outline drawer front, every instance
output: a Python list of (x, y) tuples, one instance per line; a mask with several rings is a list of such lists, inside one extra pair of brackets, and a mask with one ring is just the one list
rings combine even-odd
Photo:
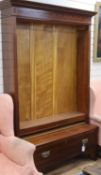
[(52, 142), (51, 144), (44, 145), (36, 148), (36, 151), (34, 157), (36, 162), (40, 162), (38, 164), (42, 165), (48, 163), (53, 160), (55, 160), (55, 161), (61, 156), (65, 154), (65, 150), (68, 148), (66, 148), (67, 146), (65, 142), (65, 140), (61, 141), (60, 141), (57, 143)]
[(95, 131), (90, 133), (86, 133), (79, 135), (68, 138), (66, 138), (62, 140), (58, 140), (54, 142), (53, 142), (40, 146), (37, 147), (35, 153), (34, 157), (37, 168), (42, 171), (46, 171), (52, 168), (57, 164), (59, 164), (65, 161), (70, 158), (78, 155), (82, 153), (88, 154), (92, 151), (96, 150), (97, 139)]

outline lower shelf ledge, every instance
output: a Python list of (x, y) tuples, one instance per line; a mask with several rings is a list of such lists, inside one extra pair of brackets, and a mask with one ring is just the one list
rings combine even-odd
[(67, 138), (71, 138), (73, 136), (79, 135), (83, 133), (96, 131), (96, 133), (98, 128), (95, 125), (83, 123), (82, 124), (80, 123), (78, 124), (67, 127), (63, 127), (59, 129), (53, 130), (46, 132), (45, 132), (42, 134), (38, 134), (27, 137), (25, 137), (25, 139), (38, 146), (41, 145), (47, 144), (48, 142), (48, 144), (52, 142), (56, 142), (55, 141)]
[(74, 124), (79, 122), (83, 122), (87, 120), (87, 118), (86, 113), (76, 112), (72, 112), (74, 113), (67, 113), (53, 116), (51, 116), (35, 120), (25, 121), (24, 121), (20, 123), (20, 136), (30, 135), (31, 134), (47, 131), (50, 129), (53, 129), (69, 125)]

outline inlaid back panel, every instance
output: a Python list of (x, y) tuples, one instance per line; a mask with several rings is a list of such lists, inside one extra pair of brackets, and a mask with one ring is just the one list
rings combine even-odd
[(52, 115), (53, 113), (53, 63), (54, 59), (53, 58), (54, 52), (53, 47), (54, 49), (53, 40), (54, 40), (53, 35), (53, 29), (51, 26), (43, 25), (38, 25), (36, 28), (36, 32), (35, 56), (35, 84), (36, 98), (36, 118), (38, 118)]
[(57, 50), (56, 63), (55, 82), (55, 114), (64, 113), (76, 111), (76, 36), (76, 30), (72, 28), (66, 27), (57, 27)]
[(19, 99), (19, 107), (20, 117), (21, 121), (34, 120), (50, 116), (55, 118), (55, 114), (60, 114), (74, 112), (77, 110), (76, 85), (76, 47), (77, 33), (75, 28), (66, 26), (31, 23), (31, 24), (22, 23), (18, 23), (17, 33), (18, 57), (18, 69), (19, 75), (18, 73)]
[(22, 121), (26, 120), (30, 120), (31, 118), (31, 81), (30, 70), (31, 72), (30, 65), (31, 65), (30, 62), (30, 30), (29, 25), (24, 25), (20, 24), (19, 26), (18, 24), (17, 35), (17, 46), (18, 50), (17, 54), (18, 58), (17, 62), (18, 70), (18, 85), (19, 101), (19, 110), (20, 118)]

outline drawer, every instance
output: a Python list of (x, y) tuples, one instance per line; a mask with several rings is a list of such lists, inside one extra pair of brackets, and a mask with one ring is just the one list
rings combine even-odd
[(44, 145), (36, 148), (36, 149), (34, 157), (36, 162), (40, 162), (37, 164), (42, 164), (40, 165), (48, 163), (51, 161), (55, 160), (55, 161), (59, 159), (62, 155), (65, 155), (65, 152), (67, 148), (66, 140), (62, 140), (62, 141), (55, 142), (55, 143), (53, 142), (49, 144)]
[[(65, 161), (71, 158), (81, 154), (81, 153), (85, 154), (89, 154), (92, 151), (96, 150), (96, 142), (97, 138), (95, 132), (87, 132), (89, 133), (84, 133), (60, 140), (59, 140), (49, 143), (43, 145), (37, 146), (34, 157), (36, 165), (39, 170), (44, 171), (44, 168), (46, 172), (48, 170), (52, 167), (53, 168), (55, 163), (56, 166), (56, 164), (60, 164)], [(84, 152), (82, 152), (83, 146), (86, 148)]]

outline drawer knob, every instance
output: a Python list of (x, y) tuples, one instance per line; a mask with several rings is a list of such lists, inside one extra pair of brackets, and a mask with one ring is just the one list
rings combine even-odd
[(48, 158), (50, 155), (50, 151), (48, 150), (49, 151), (42, 152), (41, 155), (42, 158)]

